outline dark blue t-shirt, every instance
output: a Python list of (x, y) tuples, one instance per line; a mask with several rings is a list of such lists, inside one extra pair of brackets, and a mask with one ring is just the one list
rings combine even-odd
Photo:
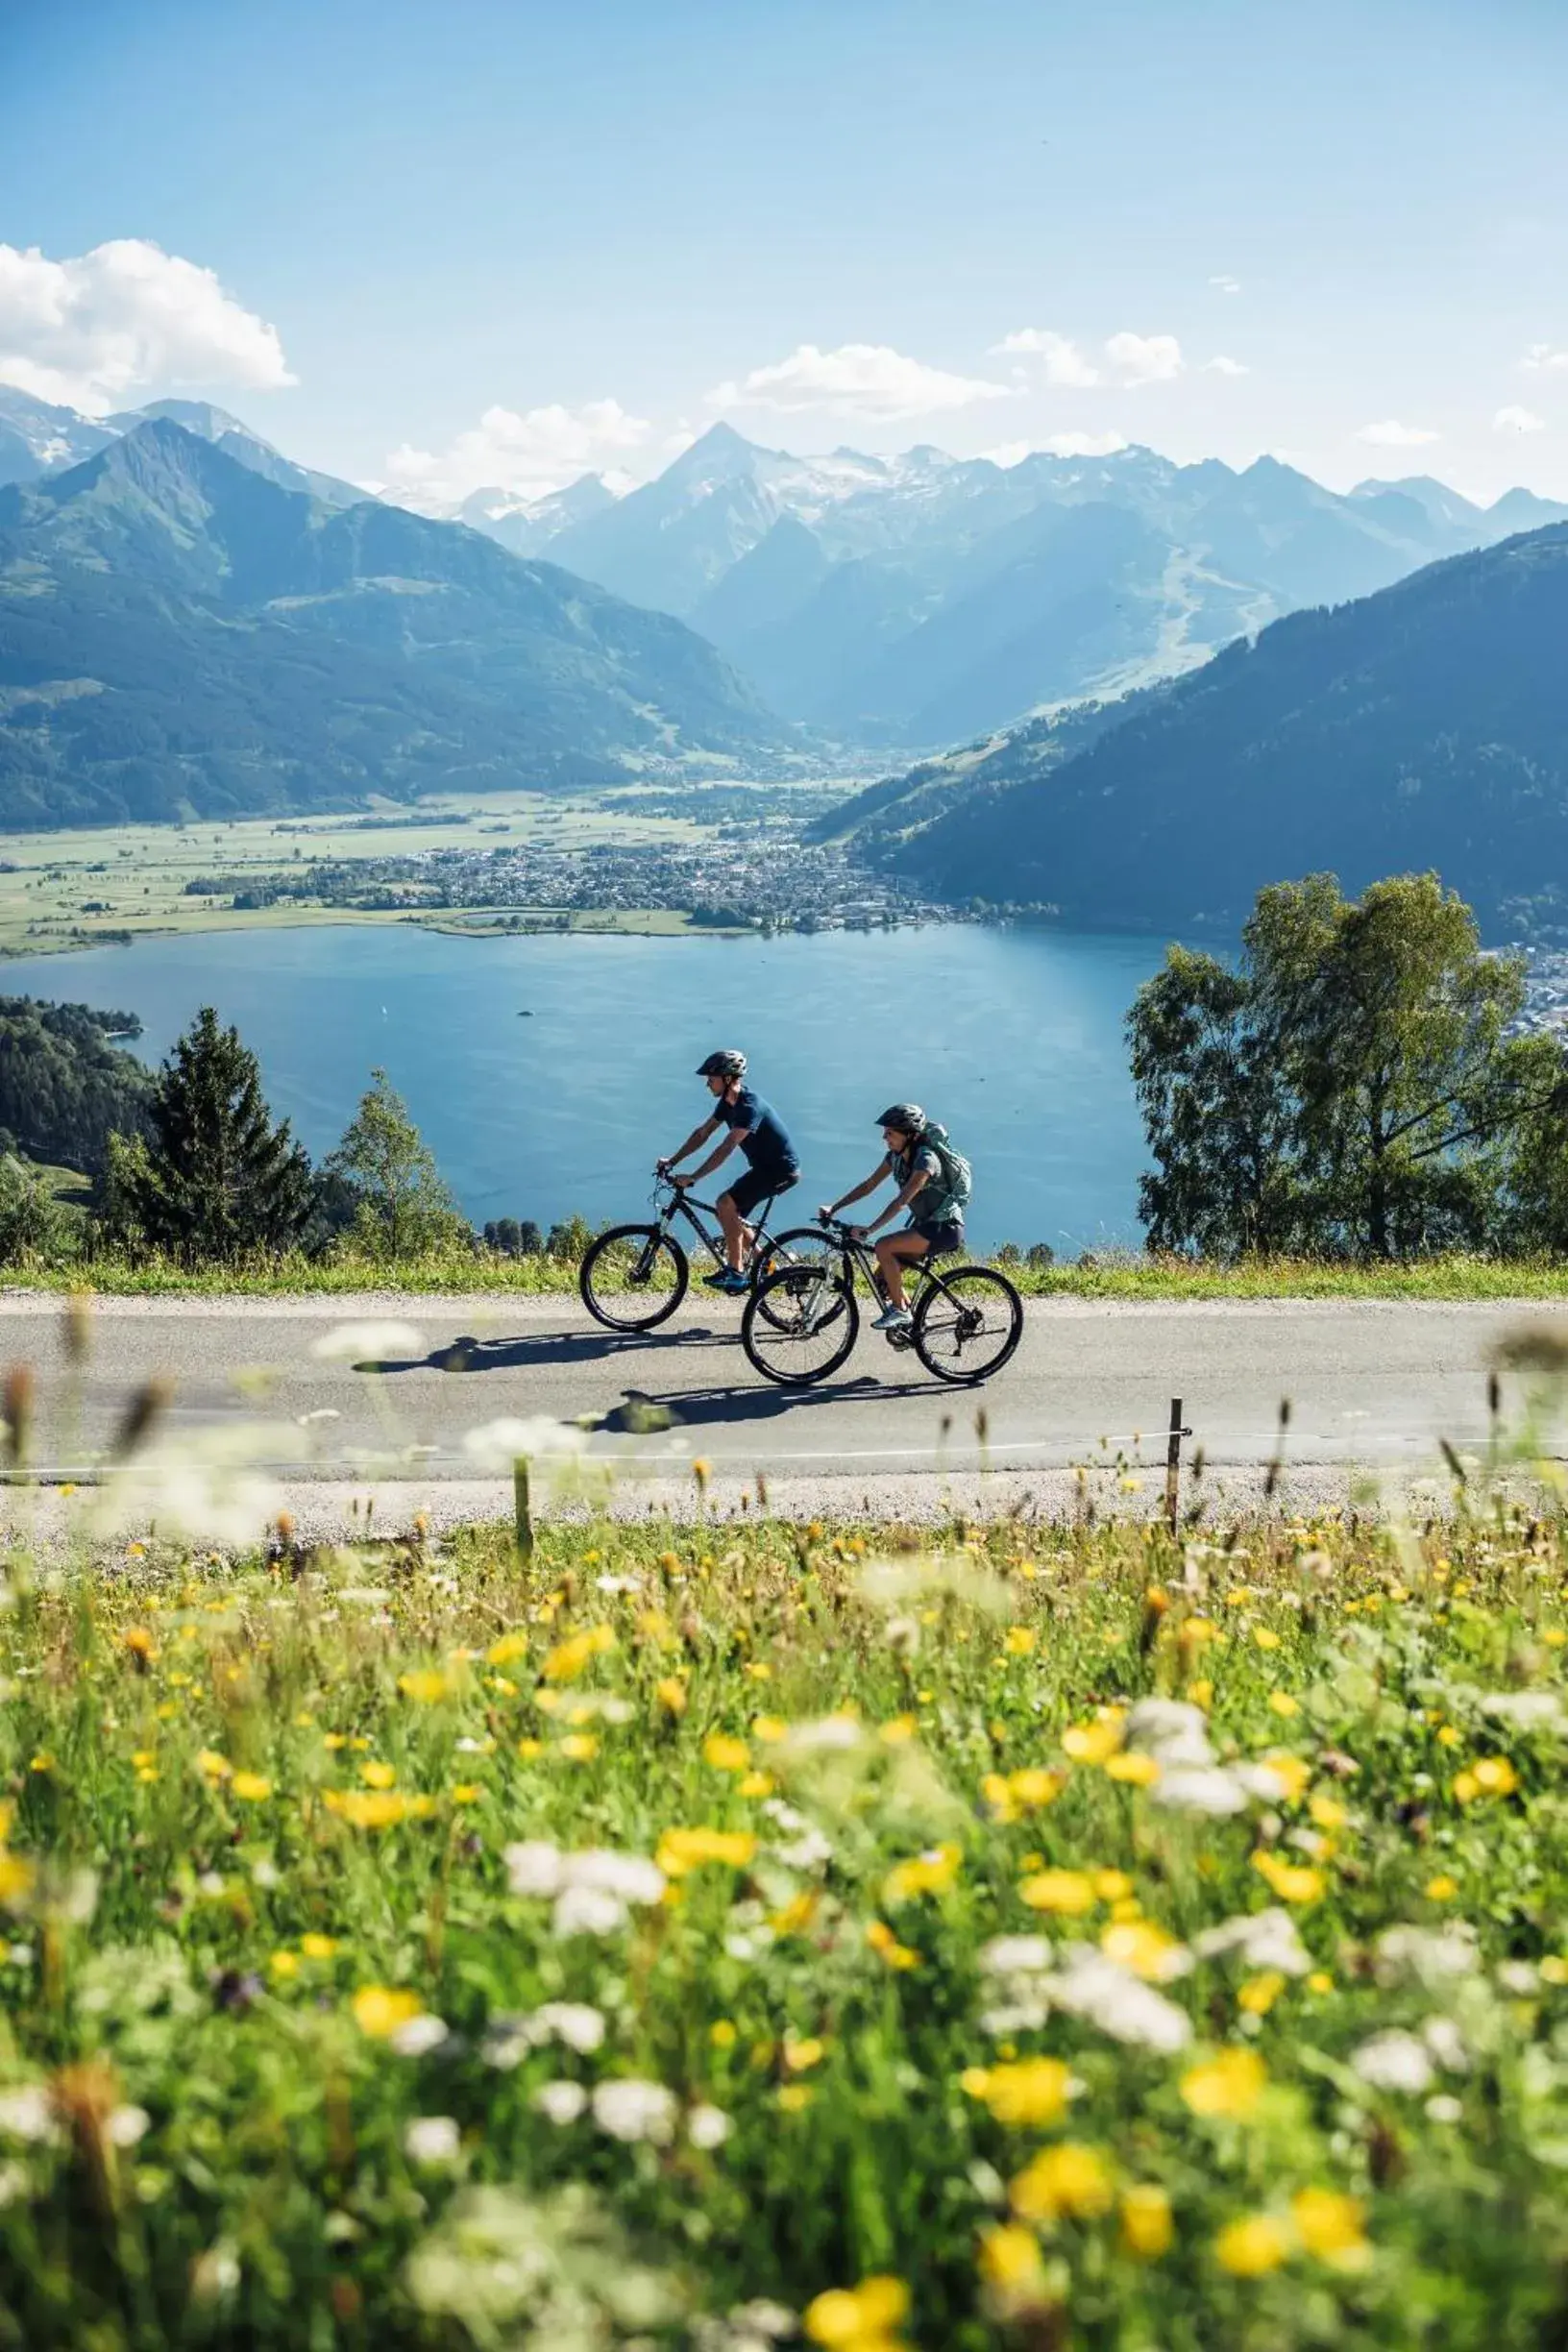
[(751, 1089), (743, 1087), (733, 1103), (721, 1101), (717, 1115), (730, 1129), (748, 1130), (740, 1147), (750, 1166), (763, 1175), (798, 1174), (798, 1157), (774, 1110)]

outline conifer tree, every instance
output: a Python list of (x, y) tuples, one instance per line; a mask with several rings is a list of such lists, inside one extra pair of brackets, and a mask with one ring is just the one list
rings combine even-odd
[(112, 1139), (106, 1220), (111, 1228), (191, 1262), (207, 1260), (230, 1261), (256, 1249), (284, 1249), (297, 1239), (311, 1210), (312, 1179), (307, 1154), (292, 1138), (288, 1120), (275, 1126), (261, 1091), (258, 1064), (233, 1027), (221, 1028), (214, 1009), (206, 1007), (164, 1062), (149, 1108), (149, 1137)]

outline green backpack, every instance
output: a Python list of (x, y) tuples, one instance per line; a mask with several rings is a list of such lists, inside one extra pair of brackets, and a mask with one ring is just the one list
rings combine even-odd
[(946, 1129), (938, 1122), (928, 1122), (920, 1135), (917, 1148), (927, 1145), (936, 1153), (943, 1172), (937, 1185), (928, 1183), (919, 1198), (921, 1213), (930, 1223), (960, 1219), (972, 1195), (972, 1166), (967, 1158), (951, 1146)]

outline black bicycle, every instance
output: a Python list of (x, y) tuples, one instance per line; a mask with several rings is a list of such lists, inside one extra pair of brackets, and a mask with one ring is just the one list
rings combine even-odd
[[(706, 1250), (717, 1271), (726, 1266), (721, 1234), (703, 1223), (702, 1216), (717, 1217), (715, 1205), (694, 1199), (661, 1168), (656, 1170), (650, 1222), (613, 1227), (597, 1237), (584, 1255), (579, 1271), (579, 1292), (586, 1309), (602, 1326), (617, 1332), (641, 1332), (657, 1328), (677, 1311), (689, 1287), (690, 1264), (686, 1249), (672, 1229), (682, 1218)], [(767, 1233), (766, 1218), (785, 1188), (767, 1196), (749, 1220), (755, 1236), (750, 1274), (753, 1299), (759, 1281), (806, 1261), (803, 1250), (785, 1249)]]
[[(881, 1296), (871, 1246), (841, 1220), (823, 1216), (813, 1236), (819, 1247), (816, 1259), (781, 1267), (760, 1279), (747, 1304), (741, 1326), (742, 1343), (752, 1365), (769, 1380), (784, 1385), (808, 1385), (825, 1379), (849, 1358), (861, 1327), (854, 1276), (861, 1274), (874, 1296)], [(911, 1347), (935, 1379), (969, 1385), (992, 1377), (1011, 1360), (1023, 1332), (1023, 1304), (1013, 1285), (996, 1269), (969, 1263), (943, 1268), (926, 1258), (905, 1267), (906, 1281), (919, 1286), (909, 1330), (885, 1334), (894, 1347)]]

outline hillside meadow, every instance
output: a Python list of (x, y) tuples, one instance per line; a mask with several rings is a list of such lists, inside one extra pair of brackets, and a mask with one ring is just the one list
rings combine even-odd
[[(689, 1521), (472, 1530), (448, 1542), (304, 1553), (282, 1523), (259, 1551), (111, 1536), (112, 1487), (61, 1552), (11, 1551), (0, 1620), (0, 2344), (14, 2352), (300, 2347), (647, 2347), (1273, 2352), (1341, 2345), (1546, 2347), (1568, 2323), (1568, 1816), (1562, 1794), (1568, 1602), (1562, 1526), (1498, 1505), (1430, 1529), (1277, 1522), (1198, 1542), (1140, 1527), (952, 1526), (937, 1538), (705, 1517), (705, 1466), (695, 1464)], [(167, 1507), (192, 1508), (176, 1462)]]

